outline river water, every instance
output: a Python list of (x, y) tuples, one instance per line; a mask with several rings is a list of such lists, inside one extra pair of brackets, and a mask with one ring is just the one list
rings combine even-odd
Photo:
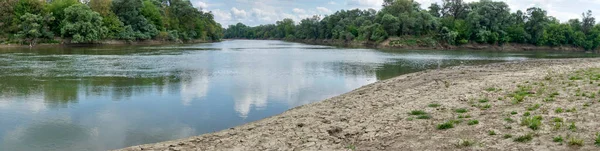
[(0, 49), (0, 151), (24, 150), (28, 151), (47, 150), (105, 150), (183, 138), (221, 130), (275, 115), (297, 106), (318, 101), (348, 92), (365, 85), (408, 73), (451, 66), (469, 65), (543, 58), (593, 57), (593, 54), (571, 53), (544, 53), (540, 52), (512, 53), (461, 51), (427, 51), (350, 49), (275, 41), (233, 40), (216, 43), (162, 46), (86, 47), (31, 49)]

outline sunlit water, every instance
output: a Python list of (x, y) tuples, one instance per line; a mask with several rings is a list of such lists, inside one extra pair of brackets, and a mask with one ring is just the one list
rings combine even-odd
[(16, 49), (0, 50), (0, 150), (6, 151), (19, 150), (33, 151), (42, 150), (105, 150), (182, 138), (218, 131), (278, 114), (297, 106), (318, 101), (348, 92), (362, 86), (399, 75), (429, 69), (460, 65), (469, 65), (540, 58), (589, 57), (589, 54), (540, 53), (503, 53), (460, 51), (383, 51), (368, 49), (347, 49), (274, 41), (254, 41), (237, 40), (208, 44), (141, 47), (116, 47), (29, 49)]

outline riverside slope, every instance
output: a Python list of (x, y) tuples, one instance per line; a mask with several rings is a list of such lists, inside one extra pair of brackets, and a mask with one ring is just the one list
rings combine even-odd
[[(319, 102), (297, 107), (275, 116), (222, 131), (189, 138), (153, 144), (149, 144), (120, 149), (126, 151), (149, 150), (466, 150), (599, 150), (594, 143), (596, 132), (600, 132), (600, 103), (589, 95), (600, 91), (594, 80), (588, 80), (584, 73), (600, 74), (600, 58), (584, 59), (534, 60), (492, 64), (477, 66), (460, 66), (409, 74), (368, 85), (348, 93)], [(543, 116), (542, 125), (535, 131), (520, 120), (526, 117), (525, 112), (530, 112), (531, 116), (538, 115)], [(515, 102), (510, 95), (521, 88), (518, 86), (530, 88), (523, 102)], [(465, 121), (456, 123), (452, 129), (440, 130), (436, 126), (450, 120)], [(419, 119), (409, 113), (414, 110), (421, 110), (430, 115), (431, 119)], [(563, 118), (566, 126), (556, 128), (553, 118)], [(570, 138), (584, 140), (584, 145), (570, 144)], [(555, 112), (555, 108), (576, 109), (576, 111), (561, 113)], [(534, 138), (520, 142), (517, 138), (531, 133)], [(552, 141), (555, 136), (563, 136), (565, 144)], [(575, 91), (582, 91), (591, 93), (586, 97), (576, 96)], [(552, 96), (552, 101), (545, 100), (550, 93), (555, 91), (560, 94)], [(468, 109), (468, 113), (456, 113), (455, 109)], [(576, 125), (576, 131), (567, 126), (572, 122)], [(470, 125), (466, 121), (478, 120), (478, 124)], [(586, 77), (581, 79), (569, 79), (573, 76)], [(427, 107), (431, 104), (439, 104), (439, 107)], [(530, 109), (536, 104), (542, 104), (538, 108)], [(483, 98), (489, 99), (489, 102), (478, 101)], [(488, 108), (484, 108), (482, 104), (489, 104)], [(490, 130), (498, 134), (492, 136)]]

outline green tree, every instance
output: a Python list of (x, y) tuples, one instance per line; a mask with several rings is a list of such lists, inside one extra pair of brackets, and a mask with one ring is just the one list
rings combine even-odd
[(141, 14), (149, 20), (153, 25), (157, 27), (158, 30), (163, 30), (163, 20), (159, 6), (157, 6), (158, 2), (154, 0), (144, 0), (143, 2), (143, 6), (141, 9)]
[(45, 7), (46, 11), (51, 13), (55, 17), (55, 21), (50, 24), (51, 28), (54, 33), (60, 33), (61, 27), (62, 27), (61, 23), (65, 18), (65, 12), (64, 14), (65, 9), (73, 5), (78, 4), (79, 4), (79, 0), (54, 0)]
[(18, 1), (19, 0), (0, 0), (0, 37), (7, 36), (8, 33), (13, 31), (17, 27), (13, 27), (12, 24), (13, 20), (15, 16), (14, 11), (15, 6)]
[(71, 38), (71, 43), (87, 43), (94, 42), (100, 40), (104, 37), (107, 30), (106, 27), (102, 27), (102, 18), (99, 13), (92, 11), (88, 6), (81, 4), (76, 4), (69, 7), (64, 10), (65, 14), (63, 21), (64, 25), (61, 29), (61, 33), (63, 37)]
[(454, 19), (465, 19), (467, 16), (470, 10), (470, 9), (467, 3), (466, 3), (462, 0), (443, 0), (443, 5), (442, 16), (445, 17), (450, 17)]
[(545, 28), (548, 26), (549, 20), (548, 16), (546, 11), (541, 9), (541, 8), (534, 7), (532, 8), (527, 9), (528, 14), (527, 18), (527, 22), (525, 24), (525, 30), (528, 31), (528, 34), (531, 35), (529, 42), (533, 44), (539, 45), (543, 45), (542, 37), (544, 33)]
[(148, 22), (148, 20), (139, 12), (143, 6), (142, 0), (113, 0), (111, 8), (112, 10), (120, 20), (124, 23), (125, 27), (122, 35), (121, 33), (121, 38), (130, 40), (135, 39), (142, 39), (140, 40), (150, 39), (157, 35), (158, 35), (158, 31), (154, 25)]
[(47, 22), (51, 21), (54, 19), (51, 17), (45, 17), (38, 15), (27, 13), (23, 15), (22, 14), (19, 27), (20, 29), (16, 35), (16, 37), (18, 37), (24, 40), (29, 43), (30, 47), (36, 44), (38, 39), (40, 38), (47, 37), (52, 37), (52, 33), (48, 30), (47, 25), (46, 27)]
[(592, 17), (592, 11), (590, 10), (589, 9), (586, 13), (582, 13), (582, 18), (581, 29), (584, 33), (588, 34), (596, 24), (595, 19), (596, 18)]
[(433, 3), (427, 8), (429, 8), (428, 12), (434, 17), (438, 17), (437, 18), (441, 17), (442, 8), (441, 7), (438, 3)]

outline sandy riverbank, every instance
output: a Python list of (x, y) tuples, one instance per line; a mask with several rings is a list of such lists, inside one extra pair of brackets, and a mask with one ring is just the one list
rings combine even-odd
[(222, 131), (179, 140), (130, 147), (120, 150), (577, 150), (599, 150), (595, 143), (600, 127), (600, 59), (564, 59), (560, 60), (538, 60), (493, 64), (478, 66), (463, 66), (413, 73), (368, 85), (348, 93), (319, 102), (298, 107), (276, 116)]

